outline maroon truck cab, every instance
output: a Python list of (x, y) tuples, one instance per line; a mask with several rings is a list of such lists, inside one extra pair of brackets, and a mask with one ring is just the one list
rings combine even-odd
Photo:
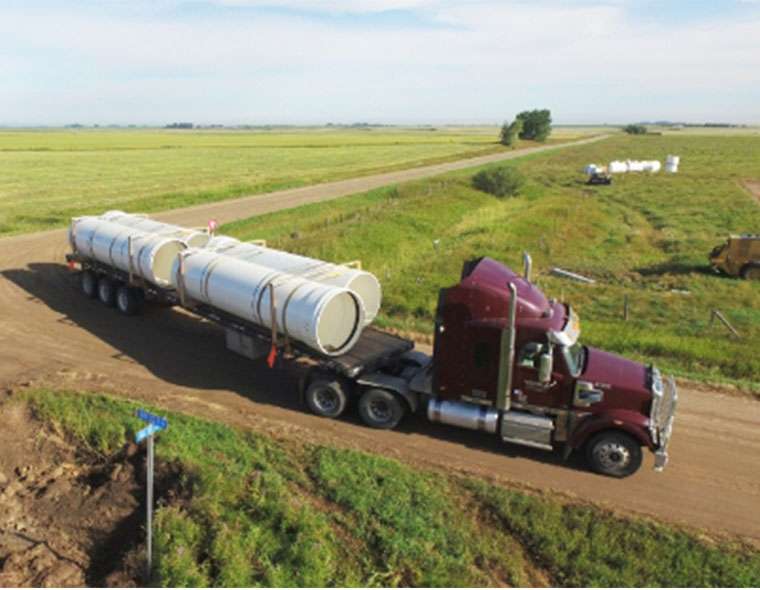
[(579, 343), (580, 321), (570, 307), (547, 298), (535, 285), (493, 259), (483, 258), (465, 264), (459, 285), (441, 291), (437, 315), (428, 416), (433, 420), (472, 428), (477, 413), (477, 428), (500, 434), (505, 441), (546, 449), (563, 448), (566, 455), (576, 449), (584, 448), (593, 470), (621, 477), (633, 473), (641, 464), (642, 446), (655, 453), (655, 469), (665, 467), (677, 395), (672, 379), (664, 383), (658, 370)]

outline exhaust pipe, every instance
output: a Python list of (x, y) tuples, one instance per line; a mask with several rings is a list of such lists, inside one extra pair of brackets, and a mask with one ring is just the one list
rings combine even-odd
[(524, 273), (524, 279), (529, 282), (531, 278), (532, 264), (532, 259), (529, 253), (524, 251), (523, 253)]

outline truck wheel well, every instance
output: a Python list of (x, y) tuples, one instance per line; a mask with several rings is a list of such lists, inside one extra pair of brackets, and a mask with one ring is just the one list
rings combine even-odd
[(583, 442), (577, 447), (585, 449), (590, 442), (597, 437), (604, 434), (622, 434), (631, 438), (637, 442), (640, 447), (646, 446), (637, 435), (622, 428), (606, 427), (589, 433), (585, 436)]

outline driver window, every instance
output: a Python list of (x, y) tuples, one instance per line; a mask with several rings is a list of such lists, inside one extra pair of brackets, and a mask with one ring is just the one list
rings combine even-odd
[(537, 370), (539, 362), (540, 356), (544, 350), (544, 346), (540, 343), (532, 342), (525, 345), (521, 350), (518, 357), (518, 366), (520, 367), (533, 369)]

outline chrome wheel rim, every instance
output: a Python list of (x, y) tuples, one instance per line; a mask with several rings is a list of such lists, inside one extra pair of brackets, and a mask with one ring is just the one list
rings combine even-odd
[(602, 466), (607, 470), (618, 470), (626, 468), (631, 460), (631, 454), (629, 449), (625, 446), (619, 443), (613, 442), (605, 442), (597, 447), (596, 452), (596, 456)]

